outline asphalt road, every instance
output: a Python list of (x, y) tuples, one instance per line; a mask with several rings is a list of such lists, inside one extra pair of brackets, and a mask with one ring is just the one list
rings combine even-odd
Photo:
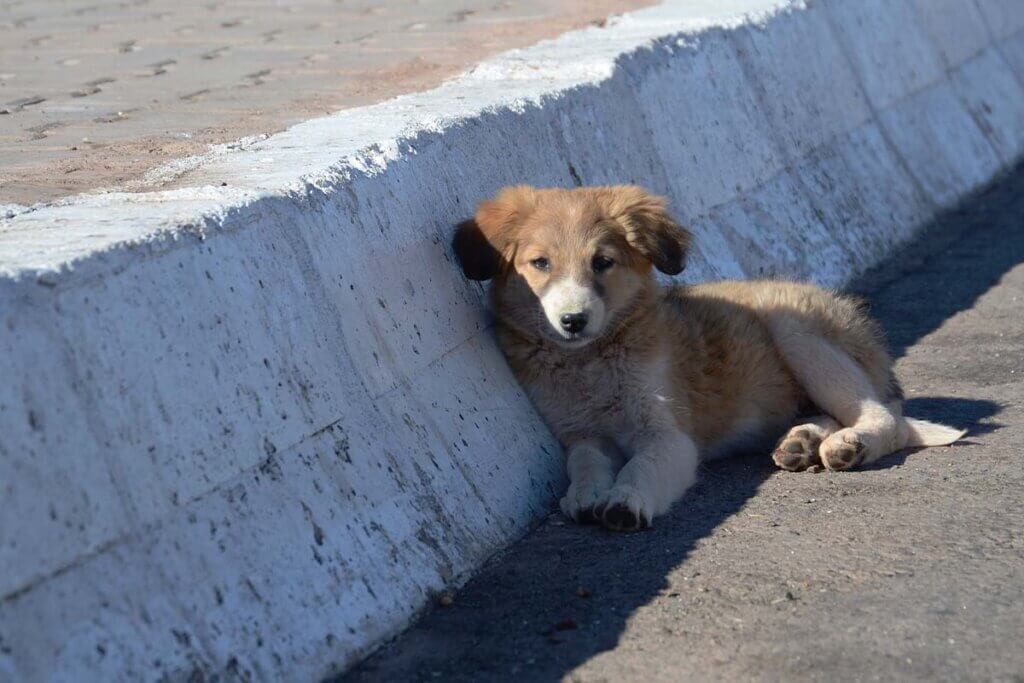
[(958, 446), (898, 453), (863, 471), (790, 474), (773, 468), (768, 452), (705, 465), (697, 488), (649, 531), (627, 535), (567, 524), (555, 515), (501, 557), (496, 558), (447, 605), (432, 609), (414, 628), (342, 679), (348, 681), (459, 681), (902, 680), (1024, 680), (1024, 385), (1024, 167), (924, 231), (915, 242), (856, 284), (887, 329), (908, 398), (907, 414), (970, 428), (968, 438)]

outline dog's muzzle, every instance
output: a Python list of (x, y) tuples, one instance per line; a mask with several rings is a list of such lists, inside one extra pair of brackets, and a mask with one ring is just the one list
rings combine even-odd
[(560, 338), (570, 341), (576, 341), (584, 338), (596, 336), (602, 329), (605, 313), (605, 304), (592, 288), (581, 284), (570, 278), (566, 278), (551, 285), (541, 298), (541, 304), (549, 324)]

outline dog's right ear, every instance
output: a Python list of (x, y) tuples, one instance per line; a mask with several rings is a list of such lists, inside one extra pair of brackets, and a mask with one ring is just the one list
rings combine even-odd
[(490, 244), (477, 222), (475, 218), (461, 222), (457, 227), (452, 243), (453, 248), (465, 275), (469, 279), (479, 281), (485, 281), (494, 277), (500, 268), (501, 258), (500, 252)]
[(495, 199), (479, 203), (475, 217), (458, 224), (452, 243), (453, 249), (467, 278), (479, 281), (489, 280), (497, 276), (513, 257), (515, 228), (533, 205), (534, 189), (524, 186), (504, 188)]

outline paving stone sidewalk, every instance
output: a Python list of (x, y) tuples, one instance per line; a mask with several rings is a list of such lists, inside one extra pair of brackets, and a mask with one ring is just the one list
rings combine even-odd
[(650, 0), (400, 0), (388, 2), (369, 0), (208, 0), (193, 3), (170, 0), (71, 0), (63, 2), (0, 0), (0, 203), (30, 204), (85, 190), (137, 182), (147, 170), (176, 157), (203, 152), (211, 144), (275, 132), (291, 124), (345, 108), (377, 102), (399, 94), (430, 88), (486, 57), (508, 49), (525, 46), (654, 2)]

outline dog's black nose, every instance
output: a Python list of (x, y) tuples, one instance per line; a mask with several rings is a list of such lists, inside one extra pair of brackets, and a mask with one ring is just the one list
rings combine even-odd
[(564, 330), (572, 334), (582, 331), (586, 326), (588, 318), (587, 313), (568, 313), (562, 315), (560, 318), (561, 325)]

